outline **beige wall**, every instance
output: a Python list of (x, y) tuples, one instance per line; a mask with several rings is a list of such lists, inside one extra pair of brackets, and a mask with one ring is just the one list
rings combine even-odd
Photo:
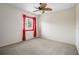
[(76, 7), (76, 44), (78, 51), (79, 54), (79, 3)]
[[(0, 4), (0, 47), (14, 43), (21, 41), (22, 41), (22, 23), (23, 25), (22, 18), (23, 20), (22, 15), (23, 14), (25, 14), (29, 16), (36, 16), (37, 18), (38, 19), (38, 16), (35, 15), (28, 12), (27, 12), (15, 7), (7, 5), (8, 4)], [(37, 26), (37, 37), (38, 35), (38, 25)], [(30, 33), (29, 36), (31, 35)], [(38, 20), (37, 21), (38, 24)]]
[(42, 35), (43, 38), (54, 40), (63, 42), (71, 44), (75, 44), (75, 7), (69, 9), (56, 12), (52, 12), (51, 14), (45, 14), (40, 16), (40, 28)]

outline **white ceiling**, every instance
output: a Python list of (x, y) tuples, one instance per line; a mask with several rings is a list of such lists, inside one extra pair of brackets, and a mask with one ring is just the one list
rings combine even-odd
[[(39, 6), (39, 3), (11, 3), (8, 5), (13, 5), (14, 6), (22, 9), (36, 14), (40, 14), (40, 11), (36, 12), (32, 12), (37, 9), (34, 8)], [(53, 9), (53, 11), (51, 12), (58, 11), (70, 8), (75, 6), (77, 4), (73, 3), (48, 3), (47, 7), (49, 7)]]

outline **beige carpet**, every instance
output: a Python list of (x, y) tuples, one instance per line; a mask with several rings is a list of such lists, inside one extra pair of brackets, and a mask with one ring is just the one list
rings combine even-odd
[(16, 44), (8, 45), (10, 46), (1, 47), (0, 50), (0, 54), (3, 55), (77, 55), (78, 54), (75, 46), (73, 45), (68, 44), (59, 42), (58, 41), (48, 40), (42, 39), (36, 38), (38, 39), (27, 40), (29, 41), (21, 42)]

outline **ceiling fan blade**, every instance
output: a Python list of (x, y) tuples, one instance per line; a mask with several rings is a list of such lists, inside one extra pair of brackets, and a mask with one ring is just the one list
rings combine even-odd
[(53, 10), (50, 8), (45, 8), (42, 10), (51, 11)]
[(40, 11), (38, 10), (34, 10), (36, 11), (32, 11), (35, 12)]
[(36, 7), (34, 8), (38, 9), (40, 8)]

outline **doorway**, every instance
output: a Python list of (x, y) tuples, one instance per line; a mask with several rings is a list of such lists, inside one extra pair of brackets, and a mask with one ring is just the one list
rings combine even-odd
[(22, 41), (28, 40), (34, 38), (36, 38), (36, 17), (34, 17), (23, 15), (23, 34)]

